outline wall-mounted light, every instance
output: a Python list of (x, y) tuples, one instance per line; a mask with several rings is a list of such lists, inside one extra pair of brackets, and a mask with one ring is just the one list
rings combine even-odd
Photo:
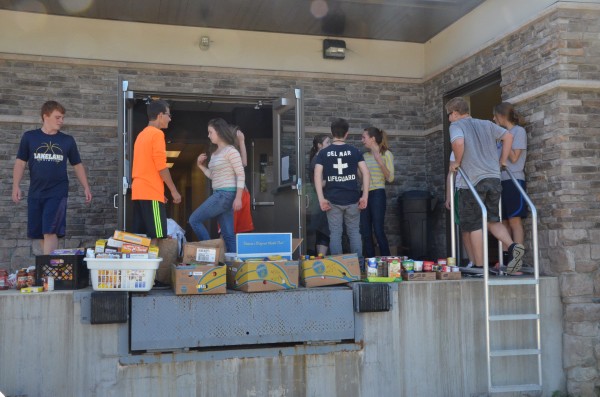
[(259, 110), (261, 109), (263, 105), (263, 101), (261, 100), (259, 100), (255, 106), (254, 108), (255, 110)]
[(201, 36), (199, 46), (201, 50), (208, 50), (210, 47), (210, 40), (209, 36)]
[(346, 50), (346, 44), (344, 40), (325, 39), (323, 42), (323, 59), (344, 59)]

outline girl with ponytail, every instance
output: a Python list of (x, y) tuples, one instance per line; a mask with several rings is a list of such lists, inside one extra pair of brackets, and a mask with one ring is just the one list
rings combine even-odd
[(391, 183), (394, 179), (394, 158), (389, 148), (387, 140), (387, 134), (383, 131), (375, 127), (367, 127), (362, 134), (362, 143), (368, 151), (363, 155), (371, 175), (368, 202), (367, 208), (361, 212), (361, 232), (363, 239), (363, 252), (365, 257), (375, 257), (375, 251), (373, 241), (373, 235), (374, 233), (380, 252), (380, 256), (390, 256), (389, 244), (384, 230), (386, 206), (386, 193), (385, 186), (386, 182)]
[[(318, 199), (315, 192), (314, 196), (309, 201), (315, 205), (309, 208), (310, 214), (308, 230), (315, 232), (315, 255), (326, 255), (328, 251), (330, 242), (328, 222), (326, 213), (322, 211), (318, 203)], [(330, 136), (326, 134), (315, 135), (313, 139), (313, 144), (310, 151), (309, 157), (310, 161), (309, 170), (309, 179), (314, 185), (314, 172), (317, 158), (316, 155), (323, 149), (327, 148), (331, 142)]]
[[(513, 141), (506, 168), (510, 170), (523, 188), (526, 189), (525, 175), (524, 171), (527, 152), (527, 138), (525, 129), (518, 124), (521, 124), (521, 119), (511, 103), (507, 102), (503, 102), (495, 106), (493, 111), (494, 117), (494, 121), (499, 125), (507, 129), (513, 136)], [(502, 171), (501, 178), (502, 182), (502, 219), (515, 243), (523, 244), (524, 240), (524, 233), (522, 219), (527, 217), (528, 213), (528, 208), (521, 194), (510, 178), (506, 171)], [(504, 254), (506, 259), (507, 253)]]

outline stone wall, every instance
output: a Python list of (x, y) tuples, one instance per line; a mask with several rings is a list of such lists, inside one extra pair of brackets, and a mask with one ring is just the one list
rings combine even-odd
[[(280, 77), (258, 73), (205, 71), (200, 68), (188, 68), (55, 59), (30, 60), (26, 57), (3, 55), (0, 59), (0, 75), (2, 79), (0, 108), (0, 137), (6, 144), (0, 150), (0, 233), (5, 237), (0, 242), (0, 267), (13, 269), (33, 263), (33, 254), (39, 253), (39, 246), (26, 239), (26, 203), (15, 206), (11, 200), (12, 167), (22, 131), (39, 127), (39, 108), (45, 100), (56, 99), (68, 107), (65, 131), (76, 138), (85, 165), (88, 171), (94, 199), (92, 207), (85, 205), (81, 189), (72, 171), (67, 231), (68, 238), (61, 245), (75, 246), (108, 234), (116, 227), (117, 213), (113, 206), (113, 195), (117, 192), (119, 181), (118, 174), (117, 99), (119, 76), (130, 81), (130, 89), (144, 91), (194, 94), (277, 97), (293, 87), (303, 88), (305, 97), (305, 121), (308, 144), (314, 133), (328, 130), (332, 117), (343, 117), (349, 120), (353, 136), (351, 141), (360, 146), (360, 134), (365, 126), (374, 125), (392, 132), (414, 131), (418, 134), (422, 129), (421, 113), (423, 98), (423, 87), (419, 84), (386, 79), (358, 79), (316, 78), (312, 76)], [(415, 137), (392, 136), (390, 141), (396, 157), (397, 179), (389, 188), (390, 201), (387, 228), (392, 244), (398, 244), (400, 240), (395, 202), (395, 198), (400, 191), (426, 187), (426, 173), (423, 166), (424, 146), (421, 138)], [(28, 178), (27, 172), (22, 187), (27, 192)]]
[[(569, 392), (575, 395), (589, 396), (600, 395), (600, 331), (598, 327), (599, 309), (595, 299), (600, 295), (600, 282), (598, 241), (600, 237), (600, 206), (597, 202), (600, 195), (600, 141), (597, 132), (600, 127), (600, 85), (596, 84), (600, 79), (600, 13), (597, 9), (559, 8), (554, 11), (487, 48), (425, 83), (425, 126), (429, 128), (442, 123), (439, 111), (445, 93), (496, 70), (501, 70), (503, 98), (507, 100), (515, 97), (517, 109), (525, 118), (528, 135), (528, 159), (526, 167), (528, 190), (539, 211), (539, 231), (540, 265), (543, 274), (559, 276), (562, 299), (565, 306), (564, 364)], [(526, 240), (531, 241), (531, 229), (528, 225)], [(441, 153), (442, 144), (434, 145)], [(531, 94), (534, 88), (541, 92)]]

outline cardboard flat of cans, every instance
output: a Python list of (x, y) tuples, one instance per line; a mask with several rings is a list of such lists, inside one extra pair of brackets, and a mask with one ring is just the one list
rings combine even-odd
[(413, 273), (402, 272), (402, 279), (405, 281), (435, 281), (436, 279), (436, 273), (434, 272), (411, 272)]
[(349, 254), (347, 255), (339, 255), (302, 261), (301, 268), (301, 278), (303, 285), (308, 288), (321, 286), (341, 284), (360, 280), (361, 274), (359, 260), (357, 254)]
[(222, 294), (226, 293), (226, 266), (219, 266), (204, 264), (192, 264), (188, 265), (171, 265), (171, 277), (173, 284), (173, 289), (176, 295), (189, 295), (212, 294)]
[(439, 280), (461, 280), (462, 277), (461, 272), (436, 272), (436, 279)]

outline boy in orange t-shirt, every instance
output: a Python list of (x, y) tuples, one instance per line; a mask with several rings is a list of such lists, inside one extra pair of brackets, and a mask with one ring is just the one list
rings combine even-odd
[(157, 100), (147, 104), (147, 112), (150, 124), (137, 136), (134, 146), (132, 176), (132, 196), (134, 211), (134, 219), (133, 232), (145, 234), (152, 238), (167, 238), (167, 223), (166, 216), (164, 184), (168, 187), (173, 198), (173, 202), (177, 204), (181, 202), (181, 196), (178, 192), (173, 182), (168, 168), (166, 164), (166, 145), (163, 130), (167, 128), (171, 118), (168, 104), (163, 100)]

